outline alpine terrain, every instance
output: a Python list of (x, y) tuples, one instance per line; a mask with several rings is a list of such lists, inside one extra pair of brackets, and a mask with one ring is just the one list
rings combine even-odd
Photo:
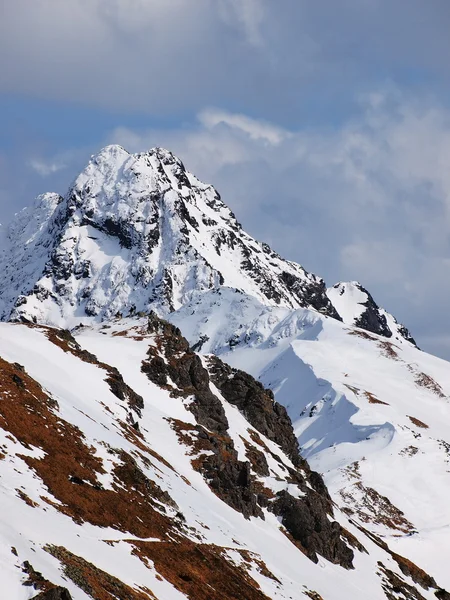
[(7, 600), (179, 600), (304, 600), (397, 600), (450, 599), (450, 502), (450, 364), (419, 350), (411, 334), (357, 282), (341, 282), (327, 289), (324, 281), (247, 235), (213, 186), (202, 183), (170, 152), (160, 148), (133, 155), (118, 146), (108, 146), (90, 160), (63, 197), (51, 192), (38, 197), (33, 206), (20, 211), (4, 232), (0, 269), (0, 532), (1, 598)]

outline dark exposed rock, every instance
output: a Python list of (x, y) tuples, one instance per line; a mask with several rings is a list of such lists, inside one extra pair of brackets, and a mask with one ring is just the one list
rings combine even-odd
[(264, 388), (261, 383), (243, 371), (233, 369), (217, 357), (213, 356), (208, 359), (208, 366), (212, 382), (217, 386), (226, 400), (235, 406), (241, 411), (252, 426), (268, 438), (278, 444), (296, 466), (302, 465), (304, 461), (300, 458), (298, 443), (293, 430), (291, 421), (285, 408), (274, 400), (272, 391)]
[[(188, 408), (193, 412), (198, 425), (194, 427), (174, 421), (173, 425), (184, 443), (194, 445), (195, 453), (200, 455), (192, 461), (194, 468), (202, 473), (213, 492), (229, 505), (240, 512), (247, 518), (254, 516), (264, 517), (257, 500), (257, 493), (249, 462), (239, 461), (233, 441), (227, 432), (228, 424), (221, 401), (211, 392), (209, 375), (199, 356), (192, 351), (178, 328), (157, 317), (156, 313), (151, 313), (148, 320), (148, 331), (156, 334), (156, 347), (149, 347), (148, 360), (143, 362), (141, 369), (155, 384), (170, 388), (173, 396), (194, 397)], [(185, 435), (186, 427), (195, 441)]]
[(377, 562), (379, 569), (377, 573), (380, 577), (383, 583), (382, 584), (383, 589), (388, 600), (396, 600), (400, 595), (406, 600), (425, 600), (424, 596), (414, 587), (405, 582), (401, 577), (389, 569), (385, 567), (381, 561)]
[(261, 509), (257, 502), (257, 492), (251, 472), (249, 462), (239, 461), (232, 439), (227, 434), (223, 435), (212, 434), (203, 429), (198, 428), (200, 443), (196, 446), (209, 450), (212, 454), (205, 454), (194, 460), (194, 466), (200, 470), (214, 492), (229, 505), (243, 514), (246, 519), (252, 516), (264, 517)]
[(132, 248), (133, 240), (132, 236), (122, 221), (118, 222), (110, 218), (106, 218), (102, 223), (103, 229), (107, 234), (118, 238), (122, 247), (128, 248)]
[(158, 317), (158, 316), (154, 311), (150, 311), (147, 323), (147, 328), (148, 332), (160, 335), (164, 338), (164, 347), (166, 353), (185, 352), (189, 349), (189, 344), (186, 339), (182, 335), (181, 330), (167, 321)]
[(403, 325), (399, 325), (398, 330), (401, 335), (408, 341), (418, 348), (417, 344), (415, 340), (412, 336), (408, 329)]
[[(339, 282), (333, 286), (329, 293), (331, 300), (336, 303), (338, 311), (341, 304), (339, 298), (345, 295), (353, 306), (354, 310), (354, 315), (359, 314), (359, 316), (355, 316), (348, 318), (348, 323), (365, 330), (387, 338), (398, 337), (398, 334), (417, 347), (416, 343), (407, 328), (397, 322), (395, 318), (379, 307), (369, 292), (358, 282)], [(387, 323), (389, 318), (390, 325)]]
[(72, 600), (72, 596), (66, 588), (60, 587), (54, 587), (45, 592), (40, 593), (36, 596), (34, 596), (32, 600)]
[(144, 407), (144, 399), (129, 386), (125, 383), (122, 376), (116, 368), (110, 367), (109, 370), (109, 374), (106, 380), (109, 385), (111, 392), (119, 399), (127, 402), (129, 407), (133, 410), (141, 417), (141, 412)]
[(270, 508), (276, 515), (281, 516), (283, 525), (295, 540), (299, 542), (307, 555), (313, 562), (318, 562), (317, 553), (332, 562), (349, 569), (354, 567), (352, 563), (354, 554), (341, 538), (342, 530), (338, 522), (332, 522), (328, 519), (327, 512), (329, 508), (328, 501), (319, 494), (314, 492), (307, 493), (307, 497), (295, 498), (284, 490), (277, 494), (277, 498)]
[(70, 482), (79, 485), (84, 485), (85, 483), (85, 481), (77, 476), (71, 475), (69, 478)]
[(168, 369), (165, 361), (162, 357), (158, 356), (149, 357), (148, 361), (143, 361), (141, 367), (141, 371), (146, 374), (150, 381), (151, 381), (158, 386), (163, 388), (167, 386)]
[(244, 444), (246, 448), (246, 455), (253, 469), (256, 474), (264, 477), (269, 475), (270, 473), (267, 461), (265, 454), (254, 446), (250, 444), (244, 440)]
[(193, 345), (192, 345), (191, 349), (196, 352), (200, 352), (203, 346), (209, 339), (210, 338), (206, 335), (201, 335), (198, 341)]
[[(367, 297), (366, 301), (358, 303), (359, 305), (363, 306), (365, 310), (360, 315), (354, 322), (354, 325), (368, 331), (388, 338), (392, 337), (392, 332), (387, 323), (386, 316), (381, 312), (379, 307), (369, 292), (360, 284), (355, 282), (353, 285), (363, 294)], [(340, 295), (345, 294), (345, 288), (339, 283), (333, 287), (340, 290)]]
[(313, 306), (317, 311), (341, 321), (342, 319), (329, 299), (326, 294), (326, 286), (324, 281), (320, 280), (312, 282), (307, 282), (283, 270), (280, 278), (287, 287), (289, 291), (295, 295), (301, 302), (303, 306)]
[[(263, 517), (262, 506), (282, 517), (284, 526), (311, 559), (317, 562), (317, 554), (347, 568), (352, 568), (353, 552), (341, 538), (342, 530), (338, 523), (329, 521), (328, 515), (333, 515), (332, 503), (320, 474), (311, 472), (306, 462), (299, 455), (297, 440), (285, 408), (274, 401), (273, 394), (248, 374), (231, 368), (216, 357), (209, 357), (207, 371), (203, 366), (200, 357), (191, 350), (178, 328), (160, 319), (153, 312), (149, 318), (149, 331), (156, 334), (156, 346), (150, 346), (147, 361), (143, 362), (142, 369), (153, 382), (168, 386), (169, 381), (178, 387), (172, 389), (172, 395), (194, 396), (194, 401), (189, 406), (198, 422), (196, 427), (177, 421), (171, 421), (183, 444), (190, 446), (197, 457), (192, 462), (193, 466), (202, 473), (212, 490), (224, 501), (247, 517), (254, 516)], [(210, 379), (219, 389), (224, 398), (239, 409), (255, 429), (280, 446), (297, 468), (284, 465), (290, 483), (298, 486), (303, 496), (298, 500), (286, 492), (281, 492), (273, 502), (257, 481), (251, 471), (264, 476), (270, 474), (265, 454), (249, 443), (245, 443), (248, 461), (239, 461), (233, 441), (227, 432), (228, 424), (221, 401), (210, 391)], [(265, 448), (282, 465), (282, 459)], [(261, 440), (254, 440), (261, 445)]]
[(32, 600), (73, 600), (68, 590), (64, 587), (56, 586), (50, 582), (39, 572), (35, 570), (29, 561), (25, 561), (22, 566), (22, 571), (29, 577), (22, 585), (32, 587), (40, 592), (37, 595), (33, 596)]
[(239, 461), (233, 441), (227, 432), (220, 434), (208, 431), (200, 425), (195, 426), (172, 419), (171, 423), (173, 428), (177, 433), (181, 443), (192, 448), (192, 454), (197, 456), (191, 461), (194, 469), (202, 474), (212, 491), (222, 500), (236, 510), (242, 513), (245, 518), (253, 516), (264, 518), (261, 508), (264, 504), (259, 501), (259, 490), (256, 485), (249, 462)]
[(187, 341), (182, 335), (178, 328), (159, 318), (152, 312), (149, 317), (148, 322), (149, 332), (157, 334), (157, 342), (160, 346), (164, 355), (164, 358), (156, 353), (152, 347), (149, 348), (148, 361), (144, 361), (141, 367), (142, 371), (157, 385), (166, 386), (169, 378), (178, 388), (173, 390), (174, 394), (186, 397), (193, 396), (194, 400), (189, 406), (199, 424), (214, 432), (222, 432), (228, 430), (228, 423), (221, 401), (210, 391), (208, 371), (203, 367), (200, 357), (191, 350)]
[(355, 321), (356, 326), (366, 330), (388, 338), (392, 337), (392, 332), (389, 327), (385, 315), (381, 314), (378, 307), (370, 294), (367, 291), (368, 299), (364, 305), (366, 309)]
[(24, 383), (21, 377), (20, 378), (17, 374), (13, 374), (12, 377), (13, 382), (19, 387), (23, 388), (24, 387)]

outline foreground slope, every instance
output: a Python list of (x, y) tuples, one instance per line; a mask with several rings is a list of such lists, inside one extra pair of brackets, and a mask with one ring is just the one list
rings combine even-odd
[[(0, 262), (0, 319), (0, 351), (0, 491), (6, 517), (0, 520), (2, 574), (7, 597), (46, 600), (181, 598), (212, 599), (311, 598), (317, 600), (373, 598), (448, 600), (449, 512), (446, 501), (450, 455), (449, 364), (419, 352), (412, 337), (358, 282), (340, 283), (327, 290), (324, 282), (247, 235), (213, 188), (196, 179), (171, 152), (158, 148), (134, 156), (118, 146), (109, 146), (94, 156), (64, 197), (47, 193), (14, 218)], [(153, 310), (171, 320), (162, 322)]]
[[(333, 507), (322, 481), (297, 454), (295, 436), (283, 411), (251, 377), (232, 371), (218, 359), (204, 360), (191, 351), (177, 329), (151, 315), (149, 322), (120, 320), (104, 326), (80, 329), (76, 340), (67, 332), (36, 326), (0, 324), (0, 426), (2, 455), (0, 462), (2, 504), (8, 517), (0, 525), (2, 589), (8, 598), (137, 599), (207, 599), (322, 598), (326, 599), (363, 598), (447, 598), (433, 578), (386, 546), (378, 538), (355, 527), (343, 512)], [(251, 389), (252, 403), (245, 402)]]
[(275, 398), (286, 407), (292, 420), (302, 453), (314, 469), (323, 473), (334, 502), (355, 521), (387, 541), (389, 545), (439, 575), (440, 580), (450, 587), (448, 570), (450, 509), (447, 500), (450, 478), (450, 364), (420, 351), (402, 336), (386, 337), (330, 319), (310, 310), (269, 309), (254, 298), (227, 289), (207, 294), (169, 316), (171, 321), (183, 327), (190, 342), (208, 352), (216, 353), (230, 364), (250, 372), (274, 392)]

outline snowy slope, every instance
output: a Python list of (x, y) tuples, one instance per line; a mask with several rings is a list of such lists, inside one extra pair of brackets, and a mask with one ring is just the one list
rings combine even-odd
[[(420, 351), (402, 336), (388, 338), (349, 326), (306, 309), (268, 309), (253, 298), (226, 289), (209, 294), (169, 316), (171, 321), (183, 328), (192, 345), (202, 340), (202, 351), (218, 353), (227, 363), (251, 373), (274, 392), (275, 398), (287, 408), (303, 453), (313, 468), (323, 473), (334, 501), (357, 522), (385, 540), (392, 547), (439, 576), (439, 580), (450, 587), (447, 564), (450, 553), (450, 509), (447, 499), (450, 480), (450, 364)], [(345, 321), (356, 313), (348, 313), (337, 303)], [(364, 301), (364, 295), (352, 295), (353, 302)]]
[[(435, 598), (435, 588), (425, 589), (402, 571), (408, 564), (355, 527), (344, 513), (336, 509), (334, 517), (348, 530), (355, 546), (352, 570), (320, 557), (316, 565), (284, 533), (279, 519), (265, 507), (260, 516), (246, 518), (216, 495), (200, 471), (194, 468), (199, 455), (190, 448), (189, 434), (181, 437), (173, 423), (196, 424), (187, 397), (177, 396), (153, 383), (141, 369), (150, 348), (160, 348), (166, 338), (147, 333), (145, 322), (121, 320), (98, 328), (81, 329), (76, 339), (87, 349), (96, 353), (101, 363), (96, 363), (62, 333), (24, 325), (0, 324), (1, 387), (0, 428), (2, 455), (0, 462), (1, 501), (8, 518), (1, 521), (0, 530), (1, 547), (2, 597), (16, 600), (35, 597), (45, 585), (61, 586), (69, 591), (73, 600), (91, 598), (150, 599), (241, 599), (363, 598), (380, 599), (399, 582), (407, 598), (412, 589), (418, 598)], [(225, 410), (230, 435), (242, 460), (258, 438), (270, 468), (270, 475), (260, 479), (273, 495), (286, 489), (300, 498), (304, 495), (286, 474), (294, 465), (278, 446), (261, 434), (212, 386)], [(143, 398), (143, 406), (131, 410), (126, 401), (113, 394), (105, 379), (107, 364), (118, 368), (128, 386)], [(8, 410), (8, 403), (14, 403), (15, 413)], [(350, 534), (357, 536), (365, 549)]]
[(324, 313), (339, 317), (327, 296), (324, 281), (307, 272), (299, 265), (282, 259), (265, 244), (259, 243), (245, 233), (213, 187), (202, 183), (185, 169), (180, 160), (166, 150), (157, 148), (141, 154), (130, 154), (119, 146), (108, 146), (92, 158), (63, 199), (53, 193), (38, 197), (35, 206), (18, 214), (8, 230), (9, 243), (0, 262), (0, 313), (3, 319), (30, 320), (63, 326), (72, 326), (89, 317), (98, 319), (156, 308), (163, 314), (181, 306), (201, 291), (225, 285), (245, 291), (267, 304), (292, 307), (311, 306)]

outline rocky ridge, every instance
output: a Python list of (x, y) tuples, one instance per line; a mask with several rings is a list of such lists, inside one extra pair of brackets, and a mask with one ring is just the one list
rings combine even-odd
[[(169, 151), (157, 147), (145, 153), (130, 154), (120, 146), (108, 146), (95, 155), (75, 180), (64, 198), (52, 192), (39, 196), (33, 206), (18, 213), (6, 232), (7, 242), (0, 261), (0, 318), (4, 320), (41, 322), (62, 327), (73, 327), (81, 321), (108, 319), (118, 314), (131, 315), (154, 309), (164, 316), (184, 306), (206, 291), (229, 287), (250, 295), (268, 306), (289, 308), (310, 307), (325, 315), (341, 320), (346, 315), (345, 321), (387, 337), (393, 334), (414, 342), (407, 329), (397, 323), (394, 317), (376, 305), (369, 293), (357, 283), (338, 284), (327, 290), (324, 281), (297, 264), (283, 259), (266, 244), (258, 242), (246, 233), (212, 186), (203, 183), (186, 170), (182, 162)], [(361, 294), (355, 305), (355, 294)], [(349, 297), (354, 304), (348, 307)]]
[(165, 314), (181, 306), (200, 292), (224, 285), (247, 291), (267, 304), (291, 307), (308, 306), (335, 318), (339, 316), (327, 297), (324, 280), (307, 272), (299, 265), (282, 259), (265, 244), (258, 242), (244, 232), (235, 217), (212, 186), (204, 184), (185, 169), (181, 161), (168, 151), (160, 148), (133, 155), (118, 146), (108, 146), (91, 159), (84, 171), (78, 176), (64, 198), (54, 194), (45, 194), (37, 198), (35, 206), (18, 214), (6, 233), (9, 241), (1, 262), (0, 308), (2, 319), (31, 320), (62, 326), (72, 326), (87, 317), (105, 319), (120, 313), (131, 314), (154, 308)]
[(398, 323), (394, 316), (378, 306), (369, 292), (358, 282), (340, 282), (327, 290), (327, 296), (338, 311), (345, 323), (352, 325), (387, 338), (392, 338), (395, 340), (401, 340), (402, 338), (416, 346), (416, 342), (408, 330), (404, 325)]

